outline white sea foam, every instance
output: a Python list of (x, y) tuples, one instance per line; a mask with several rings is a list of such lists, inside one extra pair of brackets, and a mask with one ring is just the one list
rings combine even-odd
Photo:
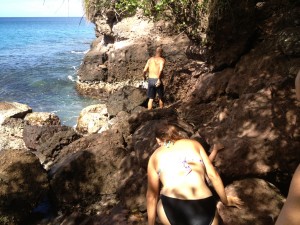
[(72, 75), (68, 75), (68, 79), (72, 81), (73, 82), (75, 82), (76, 81)]
[(84, 51), (71, 51), (72, 54), (84, 54)]
[[(70, 21), (65, 18), (0, 18), (0, 24), (4, 21), (7, 26), (0, 26), (0, 34), (6, 34), (3, 40), (7, 51), (2, 51), (3, 55), (1, 62), (4, 66), (1, 67), (0, 92), (0, 99), (5, 99), (18, 102), (24, 102), (37, 111), (55, 112), (59, 117), (64, 125), (74, 125), (77, 120), (73, 115), (78, 116), (83, 106), (88, 105), (96, 100), (85, 98), (77, 94), (74, 84), (77, 79), (77, 71), (82, 63), (84, 54), (89, 51), (90, 43), (95, 39), (95, 34), (93, 26), (78, 26), (78, 18)], [(63, 28), (65, 36), (60, 32)], [(0, 124), (3, 119), (0, 115)], [(30, 29), (34, 26), (37, 29)]]
[(86, 54), (89, 50), (90, 49), (83, 51), (76, 51), (72, 50), (71, 53), (74, 54)]

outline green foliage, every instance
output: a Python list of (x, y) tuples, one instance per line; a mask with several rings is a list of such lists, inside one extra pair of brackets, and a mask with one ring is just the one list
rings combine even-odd
[(86, 14), (89, 15), (87, 9), (92, 5), (96, 6), (98, 10), (102, 14), (104, 9), (113, 8), (117, 16), (124, 17), (134, 15), (138, 9), (142, 9), (145, 15), (150, 17), (154, 19), (158, 19), (162, 18), (166, 20), (170, 20), (174, 21), (176, 25), (176, 29), (180, 32), (185, 32), (192, 38), (197, 39), (197, 35), (199, 34), (199, 25), (201, 21), (202, 16), (206, 13), (208, 8), (209, 0), (145, 0), (117, 0), (113, 1), (109, 0), (84, 0), (86, 10)]
[(117, 11), (121, 16), (125, 16), (134, 14), (138, 8), (143, 10), (145, 15), (150, 17), (154, 19), (158, 19), (162, 18), (166, 20), (171, 20), (175, 22), (176, 28), (179, 32), (186, 32), (191, 38), (196, 39), (198, 38), (199, 30), (202, 15), (204, 15), (207, 11), (209, 0), (205, 0), (201, 1), (197, 0), (119, 0), (116, 4)]
[(0, 218), (0, 224), (4, 225), (8, 224), (6, 225), (10, 224), (11, 224), (11, 223), (10, 219), (6, 216), (5, 215), (1, 215)]
[(94, 10), (95, 10), (102, 14), (104, 12), (109, 8), (110, 8), (114, 5), (114, 1), (108, 0), (83, 0), (83, 4), (85, 9), (85, 13), (86, 17), (90, 20), (92, 20), (95, 12)]
[(135, 13), (137, 8), (140, 6), (143, 1), (133, 0), (128, 1), (124, 0), (121, 0), (116, 3), (115, 7), (119, 14), (123, 15), (126, 14), (133, 14)]

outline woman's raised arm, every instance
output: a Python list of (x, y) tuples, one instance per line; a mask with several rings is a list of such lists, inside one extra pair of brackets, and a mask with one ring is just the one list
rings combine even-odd
[(225, 189), (222, 181), (218, 173), (211, 162), (204, 149), (197, 141), (196, 143), (198, 148), (201, 156), (206, 168), (206, 171), (207, 175), (211, 182), (215, 190), (219, 196), (221, 201), (224, 205), (231, 206), (235, 206), (238, 208), (240, 208), (243, 203), (238, 197), (227, 196), (225, 192)]
[(147, 174), (148, 176), (148, 185), (146, 198), (147, 200), (147, 207), (148, 223), (149, 225), (153, 225), (155, 224), (156, 216), (156, 212), (158, 199), (159, 193), (159, 187), (160, 183), (159, 182), (159, 178), (157, 172), (155, 168), (155, 152), (150, 158), (148, 164)]

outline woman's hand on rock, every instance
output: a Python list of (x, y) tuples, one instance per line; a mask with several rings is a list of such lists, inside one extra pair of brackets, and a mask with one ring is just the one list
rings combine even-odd
[(227, 196), (227, 202), (228, 200), (227, 206), (231, 206), (236, 207), (240, 209), (241, 209), (244, 204), (244, 203), (240, 198), (232, 196)]

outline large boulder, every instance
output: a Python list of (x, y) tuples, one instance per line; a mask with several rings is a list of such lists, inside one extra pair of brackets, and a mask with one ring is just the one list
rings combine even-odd
[(53, 113), (43, 112), (31, 112), (33, 113), (29, 113), (25, 116), (24, 121), (28, 122), (26, 123), (33, 126), (35, 125), (37, 126), (50, 125), (60, 125), (61, 123), (61, 122), (58, 116)]
[[(281, 97), (274, 97), (275, 91), (268, 89), (264, 89), (257, 93), (245, 95), (222, 108), (222, 105), (214, 105), (210, 109), (201, 104), (192, 108), (185, 107), (182, 111), (187, 110), (183, 114), (186, 119), (200, 128), (200, 134), (203, 134), (211, 139), (218, 139), (227, 149), (219, 154), (215, 162), (221, 174), (231, 177), (247, 176), (255, 174), (260, 177), (275, 173), (279, 182), (282, 182), (287, 172), (290, 176), (300, 161), (300, 151), (299, 147), (300, 127), (299, 121), (296, 116), (300, 114), (300, 107), (295, 107), (295, 103), (287, 97), (288, 89), (281, 92)], [(188, 115), (193, 115), (198, 109), (200, 117), (188, 117)], [(236, 165), (233, 167), (226, 162), (234, 160)], [(209, 119), (210, 121), (209, 125), (202, 126), (203, 122)], [(242, 171), (238, 168), (244, 168)], [(294, 141), (287, 141), (290, 139)]]
[(284, 203), (284, 197), (282, 197), (278, 189), (273, 185), (261, 179), (253, 178), (248, 179), (238, 180), (231, 184), (226, 187), (226, 194), (232, 196), (237, 196), (243, 200), (244, 204), (241, 209), (236, 208), (232, 207), (228, 207), (224, 206), (220, 201), (218, 204), (218, 210), (221, 217), (224, 225), (239, 225), (252, 224), (259, 225), (274, 224)]
[(141, 88), (137, 88), (129, 86), (125, 86), (125, 87), (109, 96), (107, 104), (107, 108), (109, 115), (109, 116), (113, 117), (117, 115), (120, 111), (130, 112), (134, 110), (137, 106), (145, 105), (147, 99), (146, 90)]
[(26, 114), (32, 112), (32, 109), (27, 105), (15, 102), (0, 102), (0, 125), (8, 118), (24, 118)]
[(23, 120), (19, 118), (6, 118), (4, 122), (0, 125), (0, 151), (3, 150), (16, 149), (14, 150), (23, 149), (27, 149), (27, 148), (23, 139), (23, 131), (25, 124), (24, 120)]
[(95, 105), (91, 105), (85, 108), (81, 111), (79, 116), (77, 120), (76, 131), (84, 135), (85, 134), (91, 134), (99, 132), (102, 129), (100, 128), (107, 129), (108, 125), (108, 115), (107, 108), (105, 104), (99, 104)]
[[(129, 122), (130, 114), (124, 111), (120, 111), (115, 117), (110, 120), (111, 125), (111, 129), (116, 130), (117, 130), (122, 133), (124, 140), (127, 145), (127, 149), (131, 149), (132, 145), (132, 136), (130, 132), (130, 126)], [(142, 106), (140, 110), (142, 111), (147, 110), (143, 107)]]
[(35, 126), (25, 125), (23, 133), (23, 138), (25, 143), (27, 147), (33, 151), (38, 157), (41, 163), (44, 165), (45, 169), (48, 169), (52, 165), (54, 161), (58, 160), (58, 156), (61, 149), (81, 137), (79, 134), (77, 134), (73, 128), (66, 126), (52, 125), (54, 126)]
[(23, 219), (25, 219), (46, 195), (49, 189), (49, 185), (47, 175), (40, 164), (36, 156), (28, 151), (24, 150), (6, 150), (0, 152), (0, 213), (1, 211), (0, 220), (0, 224), (22, 224)]
[(225, 3), (221, 0), (216, 0), (211, 3), (209, 7), (208, 18), (209, 16), (208, 27), (206, 33), (206, 40), (209, 47), (208, 60), (212, 63), (214, 68), (218, 69), (233, 65), (238, 61), (240, 56), (247, 52), (250, 44), (255, 34), (258, 17), (256, 13), (256, 1), (238, 1), (240, 2), (229, 1)]
[(130, 177), (131, 170), (130, 163), (126, 167), (127, 157), (128, 153), (127, 153), (122, 133), (116, 130), (110, 130), (99, 134), (92, 134), (82, 138), (74, 142), (62, 150), (60, 160), (50, 169), (51, 185), (60, 206), (65, 209), (71, 209), (74, 205), (78, 204), (82, 207), (90, 206), (94, 203), (101, 200), (104, 196), (116, 194), (119, 187)]

